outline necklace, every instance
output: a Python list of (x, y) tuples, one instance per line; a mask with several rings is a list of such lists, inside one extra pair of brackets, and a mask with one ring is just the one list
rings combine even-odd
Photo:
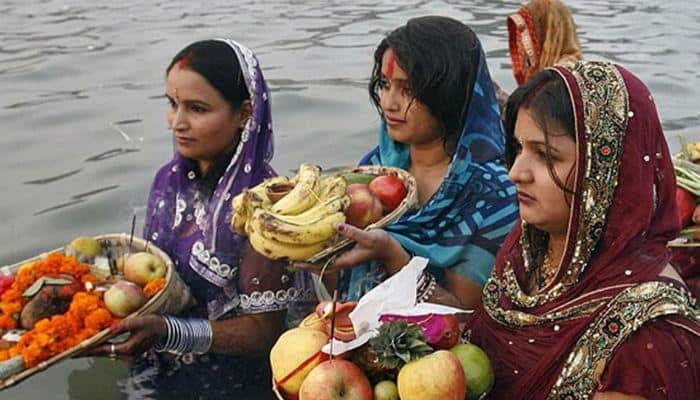
[(538, 270), (536, 275), (537, 285), (538, 289), (540, 290), (548, 285), (555, 278), (557, 270), (555, 265), (552, 263), (551, 250), (548, 249), (543, 258), (542, 264)]

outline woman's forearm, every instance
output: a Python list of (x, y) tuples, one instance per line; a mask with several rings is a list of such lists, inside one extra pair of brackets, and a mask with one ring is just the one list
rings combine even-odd
[(237, 355), (266, 355), (283, 330), (285, 311), (275, 311), (259, 314), (241, 315), (231, 319), (212, 322), (213, 339), (210, 352)]
[(436, 286), (431, 296), (423, 301), (436, 304), (440, 304), (457, 308), (463, 308), (465, 307), (461, 302), (456, 296), (440, 286)]

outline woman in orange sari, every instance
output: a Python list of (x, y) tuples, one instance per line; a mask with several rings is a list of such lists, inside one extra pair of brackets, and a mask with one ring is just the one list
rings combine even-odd
[(492, 275), (484, 287), (483, 301), (467, 324), (466, 336), (486, 351), (493, 363), (497, 382), (488, 399), (678, 399), (696, 399), (700, 389), (700, 311), (682, 279), (669, 264), (670, 255), (666, 243), (677, 236), (680, 229), (675, 200), (675, 178), (671, 159), (652, 96), (644, 84), (626, 69), (607, 63), (580, 62), (566, 66), (557, 66), (535, 74), (509, 97), (506, 115), (506, 157), (518, 194), (521, 218), (500, 249)]
[(580, 44), (572, 15), (568, 8), (559, 0), (532, 0), (524, 5), (515, 13), (508, 17), (509, 48), (514, 76), (518, 85), (522, 85), (535, 73), (543, 69), (554, 65), (574, 62), (582, 59)]
[[(572, 15), (569, 9), (560, 0), (532, 0), (519, 8), (517, 12), (508, 17), (507, 22), (509, 41), (509, 49), (514, 77), (518, 85), (522, 85), (535, 73), (547, 67), (559, 64), (571, 63), (582, 59), (581, 49), (578, 36)], [(509, 94), (496, 86), (498, 99), (503, 111)]]

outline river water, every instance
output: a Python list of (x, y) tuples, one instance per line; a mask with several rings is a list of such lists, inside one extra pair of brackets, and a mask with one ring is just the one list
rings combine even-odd
[[(373, 49), (384, 34), (412, 17), (433, 14), (452, 16), (472, 26), (483, 42), (492, 76), (509, 92), (516, 86), (509, 69), (505, 17), (518, 8), (518, 1), (390, 1), (386, 0), (342, 1), (269, 1), (213, 0), (205, 2), (186, 1), (86, 0), (1, 0), (0, 9), (0, 111), (0, 161), (3, 197), (0, 215), (0, 265), (11, 264), (70, 241), (75, 236), (128, 231), (134, 213), (139, 217), (139, 232), (149, 186), (155, 171), (172, 155), (172, 142), (165, 124), (164, 69), (173, 54), (194, 40), (225, 36), (234, 38), (255, 50), (271, 87), (276, 146), (274, 165), (282, 174), (306, 160), (328, 167), (352, 165), (374, 145), (378, 118), (369, 102), (366, 87)], [(606, 1), (569, 1), (577, 23), (585, 56), (589, 59), (606, 59), (620, 63), (638, 75), (653, 92), (670, 145), (678, 149), (676, 135), (681, 134), (700, 141), (700, 2), (684, 0), (628, 0)], [(108, 360), (70, 360), (1, 393), (0, 399), (124, 399), (114, 381), (125, 374), (125, 368)]]

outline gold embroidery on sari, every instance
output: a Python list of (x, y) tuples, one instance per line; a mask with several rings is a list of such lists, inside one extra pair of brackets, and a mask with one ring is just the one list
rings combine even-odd
[(597, 310), (611, 298), (609, 297), (602, 297), (580, 303), (576, 305), (538, 315), (516, 310), (506, 310), (496, 305), (504, 290), (499, 281), (492, 278), (484, 285), (483, 296), (483, 301), (484, 307), (488, 314), (495, 320), (504, 325), (516, 328), (556, 323), (583, 317), (590, 315)]
[(548, 395), (547, 400), (586, 400), (591, 398), (607, 365), (618, 346), (645, 323), (655, 318), (667, 315), (680, 315), (700, 324), (700, 312), (695, 306), (695, 301), (689, 297), (685, 290), (680, 290), (669, 284), (660, 282), (647, 282), (624, 290), (609, 303), (605, 310), (595, 319), (573, 347), (556, 382)]

